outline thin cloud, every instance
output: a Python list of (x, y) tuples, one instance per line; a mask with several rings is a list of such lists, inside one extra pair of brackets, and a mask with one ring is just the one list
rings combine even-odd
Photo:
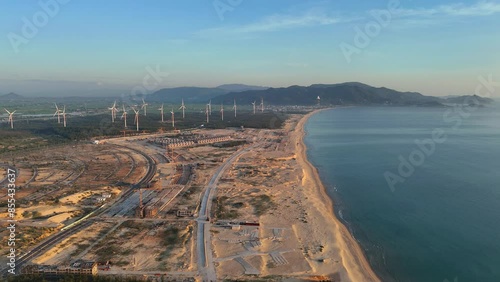
[[(201, 30), (195, 33), (196, 36), (205, 38), (220, 37), (238, 36), (238, 38), (254, 38), (254, 34), (269, 32), (273, 32), (297, 28), (332, 25), (343, 23), (361, 22), (372, 19), (370, 15), (374, 13), (384, 11), (375, 9), (368, 12), (366, 17), (360, 17), (346, 14), (344, 15), (330, 16), (325, 12), (324, 7), (320, 9), (311, 9), (307, 13), (300, 15), (288, 15), (278, 14), (267, 17), (255, 22), (242, 25), (211, 28)], [(442, 5), (429, 8), (420, 8), (408, 9), (403, 7), (399, 9), (393, 14), (394, 18), (404, 24), (408, 27), (427, 26), (443, 23), (461, 17), (479, 17), (488, 16), (500, 13), (500, 3), (489, 1), (482, 1), (474, 4), (468, 5), (461, 3)]]
[(324, 14), (312, 12), (307, 13), (299, 16), (285, 15), (273, 15), (256, 22), (244, 25), (224, 27), (205, 29), (197, 32), (197, 35), (203, 37), (211, 37), (217, 35), (247, 35), (255, 33), (272, 32), (295, 28), (331, 25), (344, 21), (342, 19), (328, 16)]
[(495, 14), (500, 12), (500, 4), (491, 2), (481, 2), (474, 5), (468, 7), (463, 5), (447, 6), (441, 7), (443, 13), (454, 16), (487, 16)]
[[(455, 20), (468, 17), (470, 18), (475, 17), (482, 17), (489, 16), (500, 13), (500, 3), (497, 3), (489, 1), (483, 1), (470, 5), (466, 5), (462, 3), (457, 3), (437, 6), (429, 8), (419, 8), (409, 9), (402, 7), (393, 13), (393, 19), (398, 21), (398, 27), (425, 27), (452, 22)], [(372, 14), (381, 12), (384, 10), (373, 10), (369, 13)]]
[(400, 17), (415, 18), (424, 18), (428, 17), (445, 18), (468, 17), (472, 17), (489, 16), (500, 12), (500, 3), (490, 2), (479, 2), (472, 5), (466, 5), (462, 3), (455, 4), (443, 5), (431, 8), (425, 9), (399, 9), (396, 15)]

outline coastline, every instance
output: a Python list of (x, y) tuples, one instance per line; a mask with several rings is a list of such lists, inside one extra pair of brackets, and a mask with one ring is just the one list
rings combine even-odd
[(306, 134), (305, 125), (310, 117), (315, 114), (322, 111), (331, 109), (331, 108), (312, 111), (301, 118), (291, 136), (295, 145), (296, 159), (301, 168), (303, 173), (302, 184), (307, 191), (308, 196), (315, 205), (317, 210), (321, 213), (327, 227), (334, 231), (335, 242), (339, 250), (342, 264), (348, 276), (351, 281), (381, 281), (372, 269), (365, 256), (361, 248), (347, 228), (336, 216), (334, 212), (334, 204), (331, 198), (327, 195), (325, 187), (321, 181), (318, 171), (309, 161), (307, 157), (307, 149), (304, 140)]

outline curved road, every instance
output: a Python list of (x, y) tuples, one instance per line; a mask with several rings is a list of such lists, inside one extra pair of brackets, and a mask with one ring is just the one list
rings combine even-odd
[[(73, 224), (53, 235), (17, 259), (16, 264), (16, 271), (19, 272), (23, 265), (46, 251), (51, 247), (57, 243), (60, 242), (69, 236), (89, 226), (92, 221), (88, 217), (84, 217)], [(136, 149), (120, 145), (115, 146), (123, 147), (141, 154), (148, 161), (148, 169), (146, 173), (134, 187), (140, 187), (145, 184), (148, 184), (153, 178), (156, 172), (156, 164), (152, 158), (146, 154)], [(134, 189), (130, 188), (115, 201), (114, 204), (120, 202), (133, 193)], [(90, 214), (100, 215), (110, 208), (103, 209), (105, 205), (104, 205)], [(8, 268), (4, 268), (0, 271), (0, 275), (6, 275)]]
[(203, 277), (203, 281), (215, 281), (217, 280), (212, 254), (210, 232), (210, 223), (208, 220), (209, 215), (213, 198), (216, 192), (216, 186), (221, 176), (232, 164), (239, 156), (249, 151), (260, 144), (254, 144), (254, 145), (236, 152), (230, 158), (225, 161), (225, 163), (218, 168), (209, 182), (205, 191), (200, 207), (199, 216), (197, 220), (198, 223), (197, 238), (198, 268), (200, 273)]

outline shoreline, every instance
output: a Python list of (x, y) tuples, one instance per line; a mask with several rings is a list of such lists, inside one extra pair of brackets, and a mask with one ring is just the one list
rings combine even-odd
[(317, 207), (319, 211), (325, 211), (324, 218), (333, 229), (335, 234), (336, 241), (340, 250), (340, 255), (342, 259), (342, 264), (348, 275), (351, 281), (381, 281), (379, 277), (375, 274), (359, 244), (354, 238), (345, 225), (335, 216), (333, 200), (327, 194), (326, 189), (321, 180), (317, 168), (312, 165), (307, 156), (307, 148), (304, 141), (306, 134), (305, 125), (311, 116), (325, 110), (331, 110), (331, 108), (312, 111), (308, 113), (299, 120), (294, 131), (291, 133), (294, 140), (297, 163), (301, 166), (303, 173), (302, 185), (308, 190), (310, 197), (314, 197), (316, 201), (323, 206)]

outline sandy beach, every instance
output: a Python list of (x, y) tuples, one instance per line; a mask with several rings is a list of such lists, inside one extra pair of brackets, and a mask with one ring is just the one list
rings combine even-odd
[(306, 132), (304, 127), (309, 118), (321, 110), (310, 113), (304, 116), (298, 123), (291, 137), (296, 145), (296, 156), (298, 164), (303, 168), (303, 173), (302, 186), (308, 191), (305, 191), (316, 209), (322, 215), (316, 218), (317, 223), (328, 228), (334, 237), (332, 243), (339, 247), (342, 264), (347, 273), (350, 281), (380, 281), (371, 268), (360, 247), (348, 230), (335, 216), (333, 207), (333, 203), (329, 197), (316, 169), (307, 159), (307, 149), (304, 143), (304, 139)]
[[(248, 281), (257, 278), (267, 281), (312, 281), (359, 282), (380, 281), (370, 267), (362, 250), (347, 229), (335, 216), (332, 201), (328, 196), (316, 169), (307, 159), (307, 149), (303, 141), (306, 133), (304, 127), (309, 118), (318, 111), (305, 114), (291, 114), (284, 122), (284, 126), (276, 129), (219, 130), (217, 134), (231, 134), (236, 138), (250, 141), (251, 150), (246, 150), (244, 145), (222, 148), (211, 146), (202, 146), (177, 149), (190, 162), (204, 160), (203, 164), (197, 167), (189, 187), (191, 191), (172, 204), (172, 209), (194, 210), (198, 202), (198, 195), (225, 159), (239, 150), (244, 150), (220, 176), (210, 216), (215, 223), (210, 226), (210, 245), (217, 281), (228, 280)], [(159, 270), (189, 276), (200, 269), (196, 263), (194, 227), (183, 219), (174, 226), (171, 222), (178, 219), (165, 213), (159, 222), (144, 221), (140, 226), (138, 218), (126, 222), (119, 218), (107, 217), (105, 221), (82, 230), (54, 246), (44, 254), (36, 259), (37, 263), (64, 264), (77, 257), (92, 260), (107, 260), (111, 251), (123, 250), (121, 254), (111, 257), (122, 265), (112, 271), (132, 271), (136, 274)], [(45, 204), (36, 208), (41, 215), (54, 215), (47, 221), (55, 227), (62, 223), (70, 215), (81, 200), (94, 194), (111, 193), (117, 194), (121, 192), (100, 181), (91, 189), (73, 190), (61, 195), (58, 206)], [(109, 155), (99, 154), (101, 160), (115, 160), (125, 168), (119, 175), (126, 177), (124, 172), (140, 177), (146, 171), (142, 167), (143, 160), (133, 154), (113, 157)], [(166, 179), (176, 170), (163, 163), (157, 167), (161, 172), (159, 179)], [(166, 249), (164, 239), (167, 231), (178, 235), (179, 240)], [(136, 172), (125, 163), (131, 160), (142, 168)], [(90, 167), (88, 175), (82, 175), (87, 181), (99, 171)], [(34, 207), (24, 208), (19, 207), (19, 211), (35, 211)], [(108, 163), (102, 163), (97, 165), (101, 169)], [(144, 263), (130, 263), (136, 259)], [(204, 278), (199, 274), (198, 282)], [(208, 132), (199, 130), (201, 135)], [(116, 154), (123, 153), (121, 148)], [(52, 174), (47, 168), (46, 174)]]
[(248, 136), (255, 136), (255, 142), (261, 143), (254, 149), (240, 156), (224, 176), (225, 181), (218, 185), (219, 204), (216, 210), (225, 211), (218, 216), (231, 216), (241, 221), (259, 222), (259, 227), (247, 227), (237, 230), (212, 227), (212, 241), (218, 279), (236, 279), (247, 280), (249, 275), (256, 275), (269, 281), (284, 281), (275, 277), (312, 281), (380, 281), (370, 267), (362, 251), (347, 229), (335, 216), (332, 202), (328, 196), (316, 170), (307, 160), (306, 149), (303, 140), (305, 133), (304, 126), (310, 116), (319, 111), (315, 111), (305, 115), (292, 115), (280, 130), (261, 130), (249, 129), (244, 133)]

